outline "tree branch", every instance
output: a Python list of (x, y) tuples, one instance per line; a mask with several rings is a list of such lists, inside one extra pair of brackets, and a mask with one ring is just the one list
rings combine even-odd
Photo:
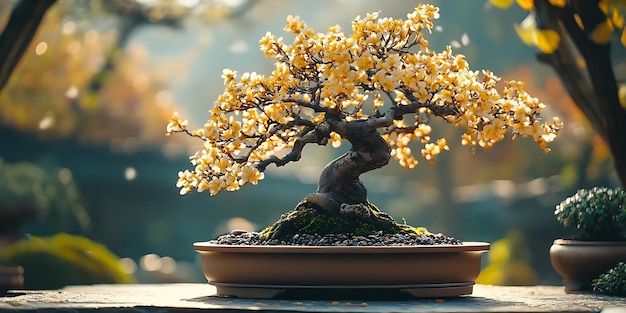
[(279, 167), (285, 165), (290, 162), (298, 161), (301, 157), (303, 148), (310, 143), (320, 143), (321, 140), (316, 131), (317, 127), (308, 127), (301, 131), (298, 137), (301, 137), (297, 140), (296, 140), (292, 149), (288, 154), (281, 158), (274, 156), (264, 160), (260, 161), (256, 166), (257, 169), (262, 172), (265, 170), (268, 165), (273, 164)]

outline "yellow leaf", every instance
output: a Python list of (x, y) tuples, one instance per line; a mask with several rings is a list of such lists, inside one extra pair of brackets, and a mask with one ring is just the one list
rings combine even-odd
[(620, 27), (624, 26), (624, 18), (617, 8), (613, 8), (612, 21), (614, 27)]
[(551, 29), (544, 30), (539, 30), (535, 32), (535, 43), (540, 50), (544, 53), (549, 54), (553, 53), (558, 47), (560, 42), (560, 38), (559, 34), (555, 31)]
[(490, 3), (497, 7), (501, 9), (505, 9), (512, 5), (512, 4), (514, 0), (490, 0)]
[(598, 4), (599, 9), (606, 15), (608, 15), (609, 6), (610, 2), (609, 0), (600, 0)]
[(624, 47), (626, 47), (626, 29), (625, 27), (622, 31), (621, 38), (621, 42)]
[(567, 1), (565, 0), (549, 0), (549, 3), (554, 6), (556, 7), (560, 7), (561, 8), (565, 7)]
[(584, 30), (584, 25), (581, 18), (579, 14), (575, 13), (573, 16), (575, 20), (575, 21), (580, 29), (583, 30)]
[(534, 45), (535, 41), (534, 40), (534, 35), (535, 29), (525, 29), (520, 26), (521, 25), (515, 24), (514, 23), (514, 28), (517, 34), (522, 41), (527, 45)]
[(619, 102), (622, 108), (626, 110), (626, 84), (620, 84), (618, 88), (618, 96)]
[(514, 24), (514, 29), (519, 37), (525, 44), (530, 45), (535, 45), (534, 33), (535, 33), (537, 29), (536, 22), (535, 18), (533, 14), (529, 14), (520, 24)]
[(530, 10), (534, 8), (534, 0), (516, 0), (519, 6), (524, 9), (526, 10)]
[(584, 57), (580, 56), (576, 61), (577, 66), (581, 69), (585, 69), (586, 67), (586, 59), (585, 61)]
[(611, 41), (614, 29), (612, 24), (608, 18), (605, 22), (601, 23), (592, 31), (590, 35), (590, 39), (594, 42), (598, 44), (607, 44)]
[(626, 0), (613, 0), (611, 1), (614, 6), (617, 6), (626, 7)]

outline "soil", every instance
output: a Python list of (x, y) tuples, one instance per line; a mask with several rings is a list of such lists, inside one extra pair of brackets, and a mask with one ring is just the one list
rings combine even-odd
[(461, 241), (440, 233), (432, 233), (423, 227), (416, 227), (395, 222), (390, 216), (380, 210), (372, 204), (368, 204), (345, 209), (342, 214), (328, 215), (312, 207), (300, 205), (293, 210), (283, 214), (279, 220), (259, 233), (236, 230), (210, 241), (217, 244), (238, 245), (285, 245), (308, 246), (393, 246), (412, 245), (461, 244)]

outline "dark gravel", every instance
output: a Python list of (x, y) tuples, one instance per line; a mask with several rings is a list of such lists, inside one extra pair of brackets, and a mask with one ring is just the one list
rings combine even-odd
[(209, 242), (214, 244), (235, 245), (279, 245), (302, 246), (403, 246), (426, 245), (451, 244), (458, 245), (462, 242), (454, 238), (446, 236), (440, 233), (424, 235), (418, 235), (413, 233), (389, 234), (376, 234), (360, 236), (351, 234), (303, 235), (295, 235), (291, 240), (280, 242), (273, 240), (264, 240), (259, 237), (259, 233), (235, 230), (230, 233), (220, 236), (216, 239)]

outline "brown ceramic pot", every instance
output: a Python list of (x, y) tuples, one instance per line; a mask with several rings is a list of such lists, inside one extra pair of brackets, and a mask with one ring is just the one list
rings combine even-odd
[(591, 286), (592, 280), (596, 278), (601, 274), (616, 266), (621, 261), (626, 261), (626, 242), (596, 241), (588, 241), (556, 239), (550, 249), (550, 255), (553, 268), (562, 276), (566, 292), (573, 292), (591, 290)]
[(216, 286), (218, 295), (252, 298), (274, 298), (296, 293), (300, 296), (304, 295), (318, 295), (329, 292), (336, 297), (343, 292), (365, 291), (371, 294), (383, 294), (390, 291), (395, 291), (415, 297), (453, 297), (472, 293), (473, 286), (481, 268), (481, 254), (489, 249), (489, 244), (480, 242), (467, 242), (460, 245), (398, 246), (245, 246), (217, 245), (206, 242), (194, 243), (194, 248), (201, 256), (203, 273), (211, 285)]

